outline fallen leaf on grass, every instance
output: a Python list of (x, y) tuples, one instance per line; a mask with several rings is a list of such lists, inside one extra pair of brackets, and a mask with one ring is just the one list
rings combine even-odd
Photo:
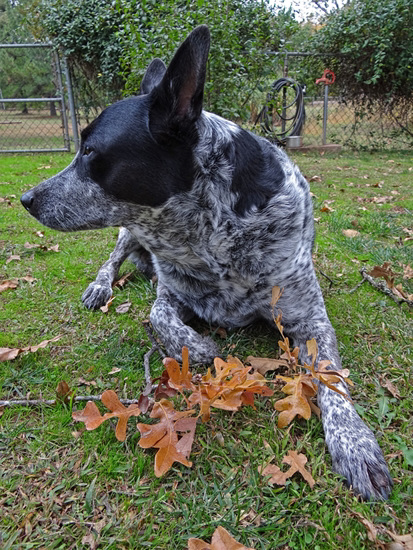
[(392, 292), (395, 296), (403, 300), (413, 301), (413, 295), (410, 295), (405, 292), (401, 284), (395, 285), (394, 281), (397, 274), (392, 271), (390, 262), (385, 262), (380, 266), (376, 266), (369, 272), (367, 274), (375, 278), (384, 278), (386, 282), (387, 286)]
[(70, 400), (70, 398), (74, 393), (69, 386), (66, 381), (60, 381), (57, 386), (56, 391), (57, 398), (67, 404)]
[(40, 344), (34, 346), (30, 346), (23, 348), (0, 348), (0, 361), (12, 360), (22, 353), (27, 351), (31, 352), (35, 352), (41, 348), (45, 348), (50, 342), (54, 342), (60, 339), (63, 335), (59, 335), (51, 339), (42, 341)]
[(114, 299), (114, 298), (113, 294), (111, 297), (104, 306), (101, 306), (100, 309), (103, 313), (107, 313)]
[(159, 382), (155, 390), (154, 397), (156, 401), (161, 399), (175, 396), (177, 394), (177, 390), (171, 386), (170, 387), (169, 381), (169, 377), (168, 373), (165, 369), (159, 378), (153, 380), (152, 382)]
[(413, 278), (413, 269), (408, 265), (402, 265), (403, 269), (403, 279), (409, 279)]
[(32, 244), (28, 242), (25, 242), (24, 247), (24, 248), (28, 249), (39, 248), (44, 245), (36, 244)]
[(396, 274), (392, 271), (390, 262), (385, 262), (380, 266), (376, 266), (369, 272), (366, 273), (372, 277), (379, 278), (384, 278), (390, 289), (394, 285), (394, 281)]
[(30, 283), (35, 281), (38, 280), (30, 275), (26, 275), (28, 276), (21, 277), (20, 279)]
[(118, 367), (114, 367), (108, 374), (108, 375), (112, 375), (117, 373), (121, 371), (122, 369)]
[[(320, 417), (320, 409), (310, 400), (317, 394), (317, 388), (316, 381), (321, 382), (334, 392), (338, 393), (344, 397), (350, 399), (345, 391), (341, 390), (334, 385), (343, 381), (353, 386), (352, 381), (348, 379), (349, 373), (348, 369), (336, 370), (331, 370), (327, 368), (330, 364), (330, 361), (324, 360), (318, 362), (318, 369), (315, 371), (315, 364), (318, 352), (316, 339), (307, 341), (307, 345), (308, 355), (312, 358), (311, 365), (304, 364), (304, 368), (308, 369), (310, 372), (303, 374), (298, 374), (293, 377), (289, 377), (277, 375), (276, 378), (287, 383), (281, 390), (289, 396), (275, 402), (274, 406), (276, 410), (280, 412), (278, 419), (278, 428), (285, 428), (297, 415), (308, 420), (313, 412)], [(283, 335), (281, 322), (276, 321), (278, 326), (284, 340), (279, 342), (281, 349), (286, 350), (285, 355), (290, 354), (288, 338)]]
[(129, 302), (125, 302), (117, 307), (116, 307), (115, 311), (120, 314), (128, 312), (132, 303), (128, 301)]
[(24, 244), (24, 248), (29, 249), (39, 248), (40, 250), (47, 251), (53, 251), (58, 252), (59, 250), (59, 244), (53, 245), (49, 247), (43, 244), (34, 244), (27, 242)]
[(103, 422), (110, 418), (118, 418), (115, 434), (118, 441), (124, 441), (126, 438), (126, 431), (128, 419), (132, 416), (139, 416), (141, 412), (137, 404), (132, 404), (126, 407), (120, 402), (116, 394), (113, 390), (106, 390), (101, 397), (101, 402), (112, 412), (106, 413), (102, 416), (96, 404), (92, 401), (88, 401), (84, 409), (72, 413), (73, 420), (77, 421), (84, 422), (87, 431), (93, 430), (100, 426)]
[(398, 399), (401, 397), (399, 392), (392, 382), (383, 376), (384, 377), (380, 377), (380, 382), (381, 386), (389, 391), (392, 396)]
[(119, 287), (123, 288), (124, 285), (128, 282), (130, 278), (133, 274), (133, 272), (128, 272), (113, 283), (112, 287)]
[(305, 468), (305, 464), (307, 463), (307, 459), (305, 455), (301, 453), (299, 454), (295, 451), (290, 450), (287, 455), (283, 458), (282, 462), (291, 466), (287, 472), (282, 472), (280, 468), (272, 463), (263, 468), (258, 471), (264, 476), (270, 475), (271, 476), (267, 483), (285, 486), (288, 478), (289, 478), (297, 472), (299, 472), (312, 489), (314, 487), (315, 481), (310, 473)]
[[(159, 423), (155, 424), (147, 424), (139, 423), (137, 427), (141, 434), (139, 445), (142, 448), (150, 448), (154, 447), (159, 449), (155, 457), (155, 473), (156, 477), (160, 477), (166, 473), (172, 466), (174, 462), (178, 462), (188, 467), (192, 467), (192, 463), (187, 459), (191, 449), (197, 420), (195, 417), (189, 418), (194, 414), (195, 410), (176, 411), (172, 403), (165, 399), (154, 404), (150, 417), (160, 419)], [(179, 444), (180, 440), (177, 433), (181, 433), (181, 438), (185, 438), (183, 443)], [(179, 424), (184, 418), (187, 422)]]
[(10, 255), (7, 259), (5, 263), (7, 264), (11, 262), (12, 261), (20, 261), (21, 259), (22, 258), (18, 255)]
[(210, 544), (200, 539), (192, 538), (188, 540), (188, 550), (254, 550), (253, 548), (249, 548), (236, 541), (223, 527), (219, 526), (213, 534)]
[(342, 234), (347, 237), (352, 238), (357, 237), (361, 235), (359, 231), (350, 229), (346, 229), (348, 230), (342, 230)]
[[(367, 538), (379, 548), (383, 550), (413, 550), (413, 534), (399, 535), (389, 530), (383, 525), (376, 526), (375, 524), (357, 512), (352, 511), (353, 515), (362, 523), (367, 530)], [(378, 534), (385, 534), (391, 538), (392, 538), (395, 543), (386, 543), (378, 538)]]
[(6, 280), (0, 282), (0, 293), (6, 290), (12, 289), (16, 289), (18, 287), (19, 283), (19, 279), (30, 283), (35, 281), (37, 280), (33, 277), (29, 275), (23, 277)]
[(367, 203), (384, 204), (392, 201), (396, 197), (392, 196), (381, 196), (379, 197), (357, 197), (357, 201), (361, 203)]
[(83, 536), (81, 542), (84, 546), (89, 545), (90, 550), (96, 550), (98, 546), (98, 541), (97, 541), (92, 533), (90, 533), (88, 534)]
[(309, 374), (301, 374), (291, 378), (278, 375), (277, 378), (287, 383), (281, 390), (289, 396), (276, 402), (273, 407), (281, 413), (278, 417), (278, 428), (285, 428), (297, 415), (308, 420), (311, 416), (311, 408), (309, 399), (315, 395), (317, 390), (316, 386)]
[(182, 369), (177, 361), (168, 357), (162, 361), (169, 376), (169, 386), (177, 390), (187, 389), (193, 391), (197, 389), (192, 380), (192, 374), (189, 369), (189, 352), (187, 347), (183, 347), (182, 352)]
[(243, 405), (247, 405), (254, 406), (254, 394), (259, 394), (265, 396), (270, 396), (274, 394), (273, 390), (265, 385), (266, 381), (262, 375), (257, 372), (250, 374), (251, 367), (245, 367), (238, 361), (225, 363), (221, 358), (215, 358), (214, 363), (216, 373), (214, 377), (209, 368), (206, 375), (202, 376), (201, 381), (196, 390), (189, 396), (189, 402), (192, 406), (197, 404), (201, 407), (199, 414), (203, 422), (208, 421), (210, 416), (210, 408), (215, 407), (225, 410), (236, 411)]
[(284, 368), (289, 367), (289, 362), (285, 359), (278, 359), (249, 356), (248, 356), (246, 361), (250, 364), (255, 371), (263, 375), (270, 371), (279, 370), (280, 368)]
[(4, 292), (3, 291), (12, 289), (16, 289), (19, 283), (18, 279), (13, 279), (9, 280), (5, 280), (0, 282), (0, 292)]

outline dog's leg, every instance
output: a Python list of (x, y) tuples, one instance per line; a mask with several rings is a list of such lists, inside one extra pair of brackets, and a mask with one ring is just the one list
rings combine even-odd
[(110, 298), (112, 294), (112, 285), (118, 274), (120, 267), (127, 257), (131, 254), (131, 259), (142, 272), (147, 275), (153, 273), (153, 267), (151, 261), (150, 255), (138, 242), (127, 229), (121, 227), (116, 245), (108, 260), (102, 266), (99, 270), (96, 279), (87, 288), (83, 294), (82, 299), (85, 306), (89, 309), (97, 309), (105, 304)]
[[(346, 478), (348, 485), (353, 487), (354, 492), (366, 499), (386, 499), (389, 495), (392, 485), (392, 481), (384, 457), (372, 431), (365, 425), (350, 401), (341, 395), (329, 389), (324, 384), (320, 384), (318, 392), (318, 403), (321, 410), (323, 426), (327, 445), (332, 459), (333, 469)], [(330, 360), (331, 364), (328, 369), (342, 369), (334, 330), (326, 315), (324, 319), (310, 319), (305, 322), (295, 326), (285, 327), (286, 331), (300, 349), (300, 360), (309, 363), (310, 359), (307, 352), (306, 341), (315, 338), (318, 345), (318, 360)], [(348, 394), (347, 386), (343, 383), (336, 386)]]
[(180, 361), (182, 360), (182, 347), (185, 346), (189, 348), (191, 363), (211, 363), (214, 358), (220, 355), (219, 348), (211, 338), (202, 336), (185, 324), (193, 315), (192, 311), (177, 300), (164, 285), (161, 281), (158, 281), (157, 294), (157, 298), (154, 303), (150, 315), (150, 319), (154, 328), (167, 351), (168, 355)]

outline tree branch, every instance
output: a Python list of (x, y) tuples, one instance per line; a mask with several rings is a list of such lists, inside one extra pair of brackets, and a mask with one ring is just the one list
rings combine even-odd
[(373, 287), (379, 290), (385, 294), (397, 303), (401, 304), (402, 303), (406, 303), (409, 307), (413, 307), (413, 301), (403, 298), (396, 296), (392, 291), (386, 284), (384, 281), (379, 281), (375, 279), (371, 276), (366, 273), (366, 268), (362, 267), (360, 271), (361, 275), (362, 275), (363, 279), (370, 283)]

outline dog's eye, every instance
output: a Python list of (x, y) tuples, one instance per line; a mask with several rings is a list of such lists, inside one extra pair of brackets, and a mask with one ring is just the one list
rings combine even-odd
[(84, 153), (83, 154), (87, 156), (91, 153), (92, 153), (92, 148), (91, 148), (88, 146), (87, 145), (84, 149)]

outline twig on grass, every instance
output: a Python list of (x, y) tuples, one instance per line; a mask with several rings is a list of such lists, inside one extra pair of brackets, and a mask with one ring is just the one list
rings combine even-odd
[(400, 298), (394, 294), (384, 281), (379, 281), (367, 274), (365, 266), (360, 269), (361, 276), (362, 274), (363, 279), (370, 283), (373, 287), (379, 290), (385, 294), (397, 303), (399, 304), (406, 303), (409, 307), (413, 307), (413, 301), (405, 298)]
[(152, 391), (155, 388), (152, 383), (152, 379), (150, 371), (150, 359), (153, 353), (157, 351), (160, 355), (163, 360), (166, 356), (156, 338), (153, 332), (152, 326), (149, 321), (145, 320), (142, 324), (150, 341), (152, 345), (151, 349), (145, 353), (144, 358), (144, 368), (145, 374), (146, 386), (143, 393), (143, 396), (148, 396)]
[(161, 348), (159, 342), (158, 342), (154, 333), (151, 325), (149, 321), (146, 320), (142, 322), (142, 324), (148, 337), (152, 344), (152, 347), (156, 349), (160, 355), (163, 360), (166, 356), (166, 355)]
[[(48, 405), (52, 406), (63, 400), (59, 399), (48, 399), (50, 400), (42, 399), (13, 399), (9, 400), (0, 400), (0, 407), (19, 406), (31, 406)], [(88, 396), (77, 396), (73, 398), (73, 402), (96, 401), (101, 401), (101, 395), (90, 395)], [(139, 399), (120, 399), (120, 402), (125, 405), (138, 404)]]
[(152, 392), (153, 388), (152, 380), (150, 370), (150, 358), (155, 351), (159, 351), (157, 347), (153, 346), (152, 347), (149, 351), (145, 353), (144, 358), (144, 368), (146, 384), (145, 388), (143, 392), (143, 396), (147, 396)]
[(354, 288), (348, 291), (348, 293), (352, 293), (354, 292), (364, 284), (367, 281), (364, 277), (363, 280), (358, 283)]
[(329, 289), (331, 289), (334, 284), (334, 281), (320, 269), (318, 269), (321, 275), (325, 277), (330, 283)]

